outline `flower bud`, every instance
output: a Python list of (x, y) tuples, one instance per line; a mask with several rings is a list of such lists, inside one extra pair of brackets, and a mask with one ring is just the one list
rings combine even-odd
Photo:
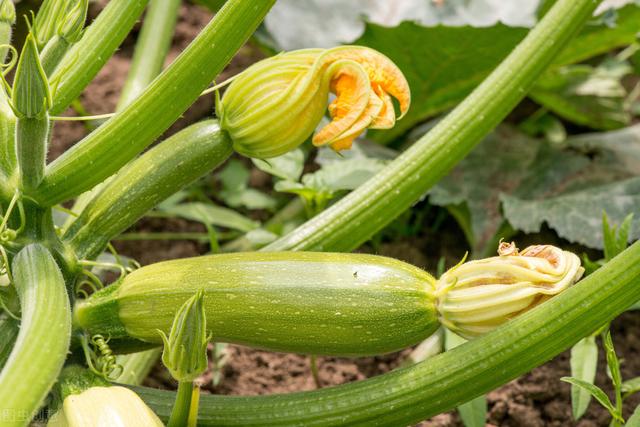
[(175, 316), (170, 333), (168, 338), (163, 332), (159, 331), (164, 342), (164, 348), (162, 356), (163, 363), (176, 381), (192, 381), (204, 372), (208, 366), (208, 360), (206, 351), (209, 338), (206, 331), (206, 317), (203, 304), (204, 292), (200, 290), (183, 304)]
[(70, 43), (75, 43), (80, 39), (84, 28), (88, 7), (88, 0), (76, 0), (75, 3), (71, 2), (68, 5), (68, 10), (64, 17), (60, 22), (58, 29), (58, 35)]
[(436, 289), (437, 305), (441, 323), (454, 332), (466, 338), (473, 338), (488, 332), (512, 318), (534, 307), (566, 289), (580, 278), (584, 271), (580, 264), (580, 259), (574, 254), (550, 245), (539, 245), (531, 246), (520, 252), (513, 244), (501, 244), (499, 251), (500, 256), (463, 263), (447, 271), (437, 282)]
[(12, 0), (0, 0), (0, 22), (8, 23), (12, 25), (15, 23), (16, 17), (15, 7)]
[(350, 148), (353, 140), (368, 128), (377, 129), (388, 129), (395, 125), (396, 115), (392, 97), (399, 101), (400, 119), (408, 110), (410, 103), (410, 91), (408, 83), (400, 70), (390, 59), (373, 49), (357, 46), (342, 46), (329, 49), (307, 49), (288, 52), (261, 61), (248, 68), (233, 81), (216, 107), (222, 128), (228, 132), (234, 142), (234, 148), (243, 155), (259, 158), (271, 158), (286, 153), (303, 143), (314, 131), (325, 114), (329, 93), (337, 95), (329, 106), (329, 114), (332, 120), (314, 135), (312, 141), (315, 146), (328, 145), (336, 151)]
[(155, 426), (165, 426), (158, 417), (142, 400), (137, 394), (127, 388), (118, 386), (110, 387), (92, 387), (79, 394), (72, 394), (65, 398), (62, 409), (54, 414), (48, 422), (47, 427), (61, 427), (71, 426), (75, 427), (118, 426), (124, 427)]
[(38, 49), (36, 45), (34, 36), (30, 32), (27, 36), (18, 63), (13, 83), (12, 100), (14, 111), (19, 118), (40, 118), (45, 114), (49, 107), (51, 100), (51, 96), (46, 74), (43, 69), (40, 61)]

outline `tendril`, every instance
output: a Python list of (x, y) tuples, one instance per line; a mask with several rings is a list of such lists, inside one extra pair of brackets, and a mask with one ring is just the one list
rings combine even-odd
[(93, 336), (89, 342), (87, 335), (82, 335), (80, 339), (87, 365), (91, 371), (107, 380), (113, 381), (119, 377), (123, 371), (122, 365), (118, 364), (116, 357), (108, 344), (110, 339), (98, 334)]
[(18, 321), (22, 320), (21, 319), (20, 316), (17, 315), (12, 312), (7, 306), (4, 301), (4, 300), (0, 294), (0, 308), (2, 308), (9, 316)]
[(9, 61), (5, 62), (0, 62), (0, 69), (2, 69), (2, 75), (5, 76), (14, 68), (17, 62), (18, 58), (18, 54), (17, 49), (13, 46), (9, 44), (0, 44), (0, 49), (7, 49), (10, 53), (10, 57)]
[[(16, 191), (9, 204), (6, 211), (2, 217), (2, 221), (0, 223), (0, 243), (6, 244), (12, 242), (24, 229), (26, 225), (26, 216), (21, 199), (21, 195), (19, 191)], [(9, 220), (13, 212), (17, 207), (20, 220), (20, 224), (17, 230), (9, 229), (8, 224)]]
[(0, 267), (0, 275), (5, 275), (9, 278), (9, 282), (13, 282), (8, 255), (4, 247), (5, 246), (0, 245), (0, 255), (2, 264)]

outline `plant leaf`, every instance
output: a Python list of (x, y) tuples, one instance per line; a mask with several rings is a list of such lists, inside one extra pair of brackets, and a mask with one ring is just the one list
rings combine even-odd
[(197, 202), (191, 202), (187, 203), (183, 203), (163, 208), (159, 211), (172, 215), (193, 221), (204, 222), (213, 225), (237, 230), (247, 232), (258, 227), (259, 223), (248, 218), (231, 209), (220, 207), (212, 204), (208, 204)]
[[(489, 136), (475, 149), (446, 177), (435, 186), (430, 193), (430, 202), (437, 205), (450, 207), (465, 203), (471, 218), (472, 249), (474, 254), (483, 253), (485, 247), (499, 228), (503, 221), (500, 209), (500, 192), (510, 193), (517, 189), (527, 177), (527, 170), (532, 167), (539, 149), (539, 142), (518, 132), (514, 128), (502, 126)], [(457, 210), (459, 214), (463, 213), (458, 206)]]
[(578, 387), (582, 388), (589, 393), (603, 406), (612, 414), (615, 412), (615, 409), (609, 398), (602, 389), (588, 382), (581, 380), (577, 378), (569, 377), (561, 377), (561, 381), (567, 382)]
[(627, 93), (621, 82), (621, 78), (633, 70), (628, 64), (610, 60), (598, 67), (593, 67), (589, 65), (572, 65), (553, 69), (543, 75), (529, 95), (535, 101), (561, 117), (572, 122), (595, 129), (607, 130), (619, 128), (630, 123), (631, 117), (625, 106), (625, 101)]
[[(570, 361), (572, 377), (579, 379), (593, 385), (596, 374), (598, 355), (598, 348), (594, 337), (590, 336), (582, 339), (571, 348), (571, 356)], [(578, 420), (586, 411), (591, 400), (591, 394), (583, 388), (572, 384), (571, 393), (573, 420)]]
[(303, 171), (305, 159), (305, 156), (302, 150), (298, 148), (280, 156), (266, 160), (260, 159), (252, 159), (253, 163), (258, 169), (284, 180), (297, 181), (300, 177)]
[(621, 386), (621, 390), (624, 395), (625, 393), (625, 397), (635, 393), (640, 392), (640, 377), (637, 377), (623, 382)]
[(638, 405), (635, 409), (633, 413), (628, 419), (625, 425), (625, 427), (640, 427), (640, 405)]

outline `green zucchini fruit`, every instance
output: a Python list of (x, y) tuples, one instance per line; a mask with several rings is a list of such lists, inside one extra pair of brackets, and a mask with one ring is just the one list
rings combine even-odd
[(241, 344), (278, 351), (344, 356), (356, 356), (381, 354), (399, 350), (419, 342), (433, 333), (439, 326), (434, 297), (435, 279), (423, 270), (397, 260), (373, 255), (301, 252), (216, 254), (215, 255), (163, 262), (144, 267), (126, 276), (120, 283), (108, 287), (76, 305), (74, 324), (93, 333), (108, 334), (113, 339), (134, 339), (158, 345), (162, 343), (158, 330), (168, 332), (177, 309), (199, 289), (204, 289), (207, 324), (215, 341)]

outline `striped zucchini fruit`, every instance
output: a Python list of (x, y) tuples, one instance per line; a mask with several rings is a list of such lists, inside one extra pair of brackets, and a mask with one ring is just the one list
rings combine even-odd
[(208, 256), (163, 262), (144, 267), (128, 275), (119, 283), (108, 287), (76, 305), (74, 324), (93, 333), (108, 334), (115, 339), (133, 339), (153, 344), (162, 344), (158, 330), (169, 332), (176, 310), (199, 289), (204, 289), (207, 325), (215, 341), (240, 344), (277, 351), (344, 356), (356, 356), (382, 354), (402, 349), (419, 342), (433, 333), (439, 326), (434, 297), (435, 279), (425, 271), (403, 262), (384, 257), (361, 254), (285, 252), (251, 252)]

